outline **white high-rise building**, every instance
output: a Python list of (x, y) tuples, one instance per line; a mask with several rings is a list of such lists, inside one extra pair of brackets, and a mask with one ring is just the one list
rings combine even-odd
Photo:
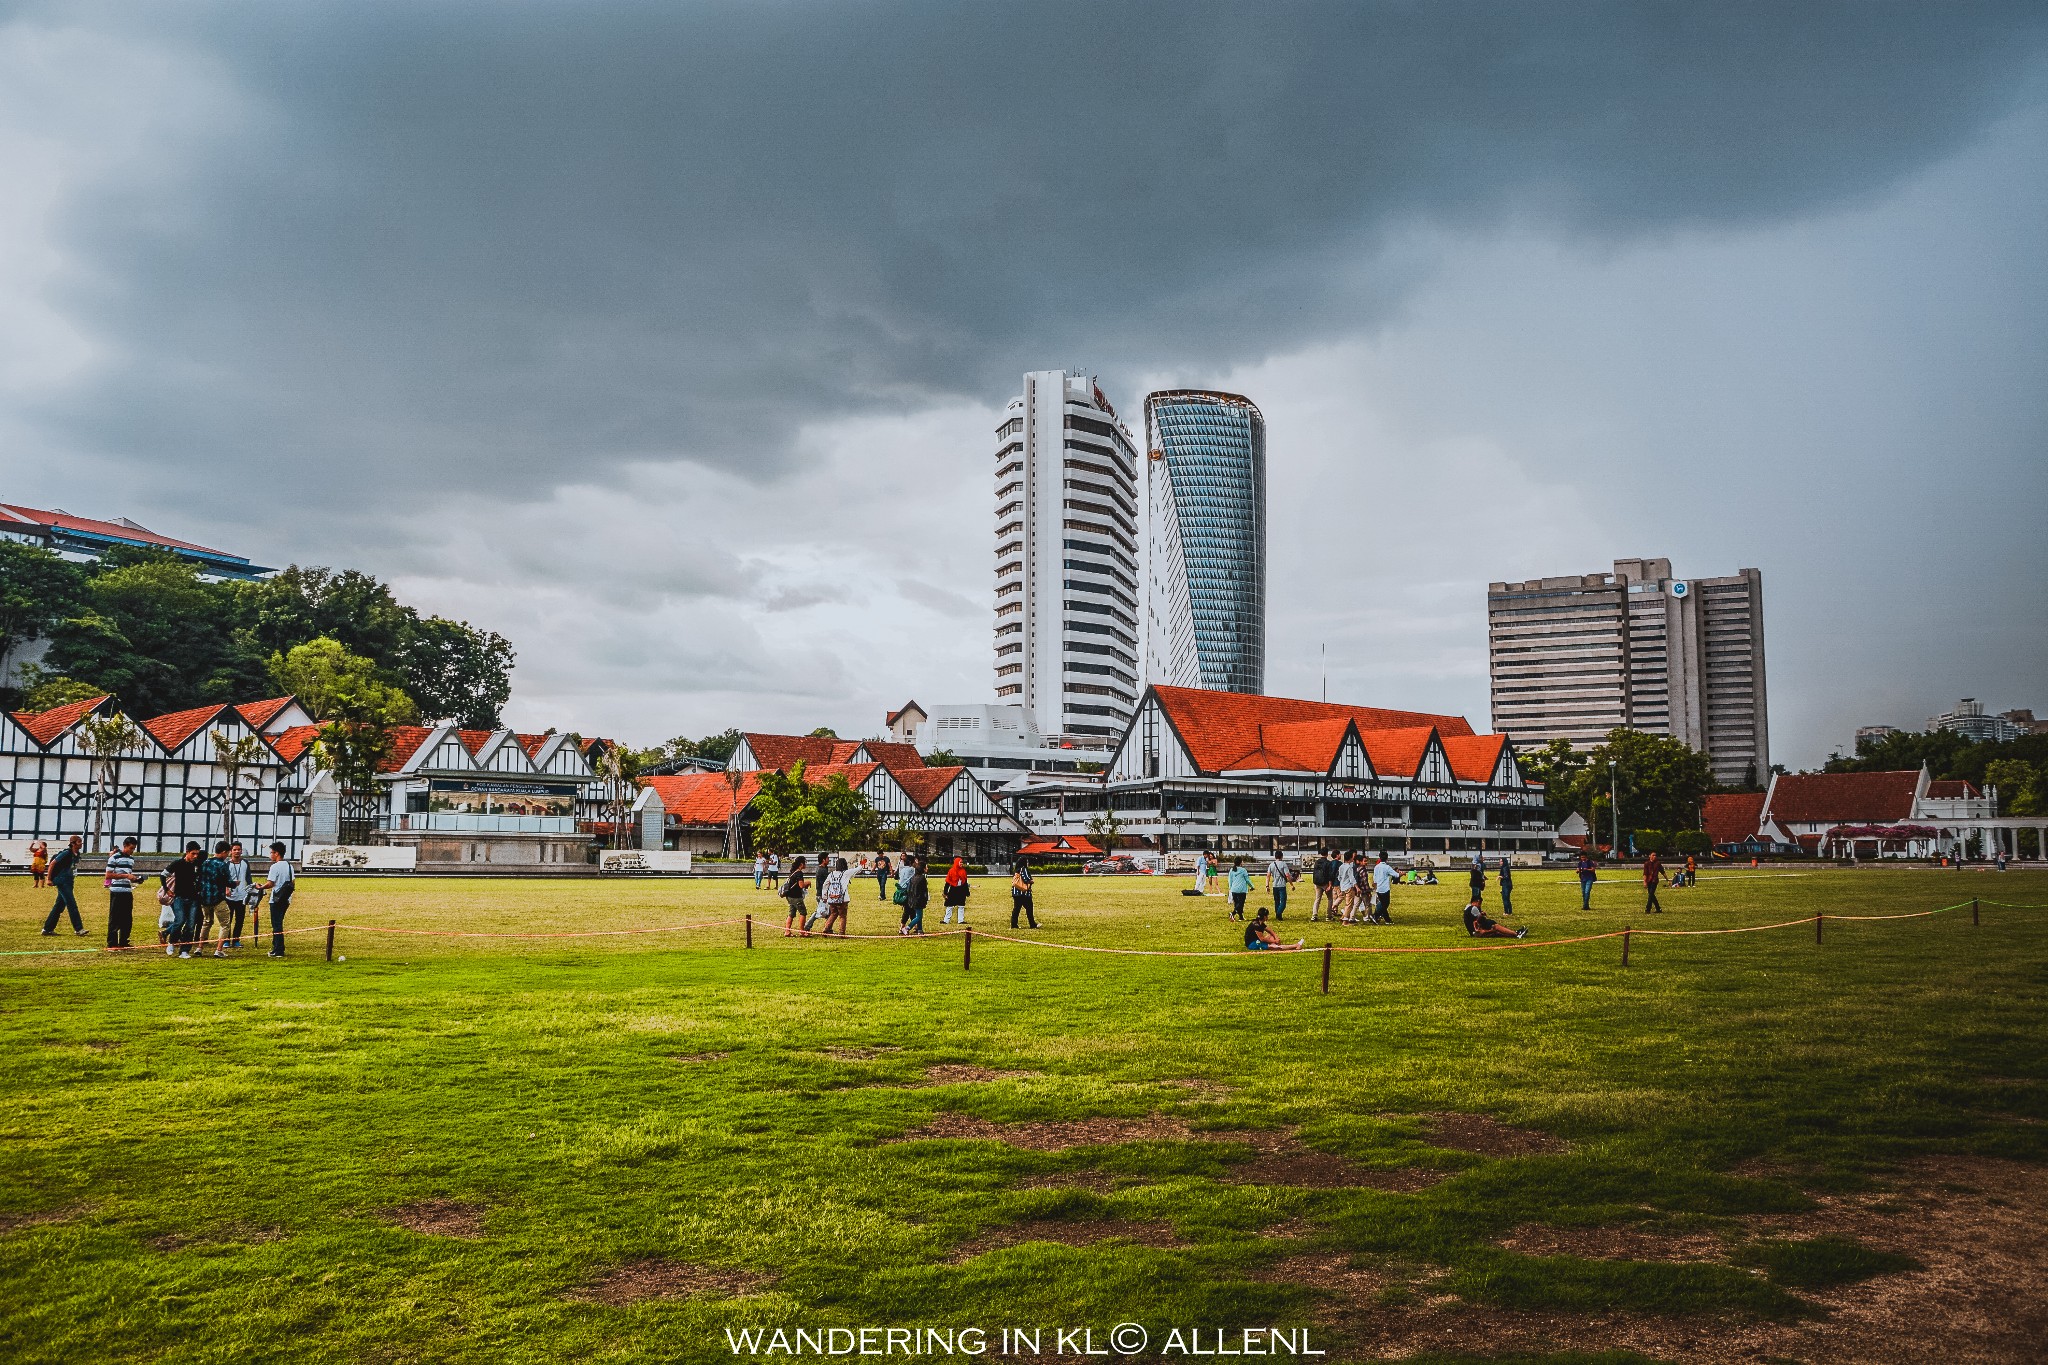
[(1011, 401), (996, 433), (994, 678), (997, 703), (1023, 706), (1038, 734), (1084, 743), (1113, 743), (1126, 729), (1140, 690), (1137, 457), (1134, 442), (1091, 376), (1071, 371), (1027, 372), (1021, 395)]

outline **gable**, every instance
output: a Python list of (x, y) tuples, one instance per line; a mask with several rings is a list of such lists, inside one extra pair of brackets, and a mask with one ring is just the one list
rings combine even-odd
[(1349, 726), (1327, 774), (1332, 779), (1351, 781), (1369, 779), (1377, 776), (1354, 726)]
[(1426, 784), (1452, 784), (1455, 780), (1452, 766), (1438, 737), (1432, 732), (1416, 772), (1416, 781)]

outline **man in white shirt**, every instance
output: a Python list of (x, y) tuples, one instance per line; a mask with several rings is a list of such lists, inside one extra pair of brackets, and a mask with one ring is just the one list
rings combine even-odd
[(1391, 923), (1390, 911), (1391, 889), (1397, 879), (1397, 873), (1381, 851), (1372, 870), (1372, 881), (1374, 896), (1373, 919), (1382, 924)]
[(1284, 919), (1289, 886), (1294, 876), (1293, 868), (1284, 859), (1279, 850), (1275, 848), (1266, 870), (1269, 891), (1272, 896), (1275, 920)]
[(283, 958), (284, 917), (295, 890), (295, 870), (286, 857), (286, 846), (279, 841), (269, 845), (272, 859), (264, 885), (270, 896), (270, 917), (272, 941), (269, 957)]
[(1343, 850), (1337, 866), (1337, 906), (1341, 908), (1342, 923), (1354, 924), (1359, 893), (1358, 884), (1358, 865), (1352, 850)]

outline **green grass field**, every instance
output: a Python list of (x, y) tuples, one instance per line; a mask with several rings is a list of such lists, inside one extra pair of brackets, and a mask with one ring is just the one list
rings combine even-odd
[[(959, 940), (785, 941), (773, 897), (738, 881), (307, 880), (286, 961), (36, 953), (95, 941), (37, 936), (47, 897), (16, 877), (0, 892), (0, 1360), (52, 1361), (663, 1361), (732, 1359), (726, 1328), (1041, 1328), (1047, 1355), (1059, 1329), (1144, 1324), (1148, 1358), (1172, 1358), (1167, 1333), (1306, 1328), (1320, 1359), (1725, 1360), (2032, 1359), (2040, 1309), (1965, 1315), (1950, 1262), (1976, 1256), (1979, 1286), (2039, 1299), (2041, 1163), (2048, 1162), (2048, 909), (1986, 908), (1920, 918), (1705, 937), (1637, 937), (1624, 970), (1617, 941), (1478, 953), (1336, 956), (1331, 993), (1319, 993), (1320, 954), (1147, 957), (1052, 951), (976, 937), (970, 973)], [(1588, 913), (1567, 874), (1523, 874), (1515, 898), (1533, 943), (1622, 927), (1733, 928), (1813, 915), (1898, 915), (1971, 899), (2048, 904), (2048, 874), (1881, 869), (1714, 871), (1645, 920), (1639, 884), (1603, 881)], [(1220, 900), (1182, 898), (1183, 879), (1041, 879), (1041, 939), (1089, 946), (1207, 951), (1237, 944)], [(1398, 891), (1392, 929), (1298, 926), (1313, 945), (1457, 947), (1461, 884)], [(495, 933), (593, 932), (725, 919), (761, 915), (751, 953), (735, 927), (561, 940), (402, 936), (372, 928)], [(979, 883), (976, 927), (1008, 933), (1003, 884)], [(896, 912), (857, 898), (853, 930), (887, 934)], [(322, 963), (317, 928), (332, 917), (345, 961)], [(105, 897), (82, 896), (96, 933)]]

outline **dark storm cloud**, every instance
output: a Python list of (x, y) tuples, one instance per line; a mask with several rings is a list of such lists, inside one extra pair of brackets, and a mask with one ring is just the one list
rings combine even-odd
[(806, 421), (960, 394), (998, 398), (1027, 364), (1223, 364), (1370, 324), (1398, 299), (1400, 274), (1359, 268), (1405, 228), (1524, 219), (1597, 241), (1774, 220), (1873, 193), (1954, 148), (2004, 108), (2044, 43), (2042, 5), (1547, 5), (385, 4), (350, 4), (97, 9), (84, 21), (194, 58), (238, 90), (248, 116), (146, 192), (115, 184), (73, 205), (62, 232), (96, 286), (64, 303), (113, 358), (38, 411), (67, 444), (176, 471), (289, 469), (323, 489), (421, 475), (523, 497), (617, 459), (691, 459), (761, 478), (788, 467), (790, 435)]

